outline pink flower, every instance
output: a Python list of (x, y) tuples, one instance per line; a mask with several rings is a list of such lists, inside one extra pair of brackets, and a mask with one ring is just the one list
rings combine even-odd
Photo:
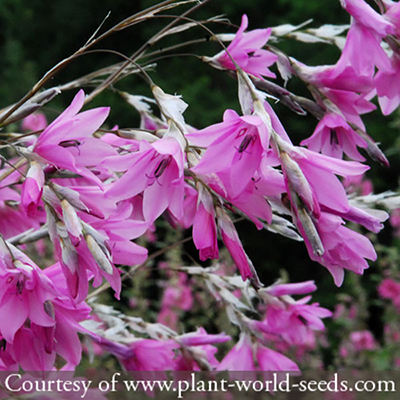
[[(371, 76), (362, 76), (355, 70), (353, 66), (344, 61), (342, 64), (311, 67), (297, 62), (295, 68), (299, 77), (305, 81), (315, 86), (318, 92), (314, 92), (317, 100), (322, 106), (330, 111), (335, 108), (328, 103), (331, 102), (341, 113), (346, 121), (353, 123), (363, 130), (364, 125), (361, 119), (360, 115), (374, 110), (377, 107), (366, 99), (374, 88), (373, 81)], [(328, 100), (323, 100), (324, 96)]]
[[(283, 355), (275, 351), (265, 347), (258, 343), (252, 343), (250, 338), (246, 334), (242, 334), (239, 341), (223, 359), (217, 369), (220, 371), (226, 370), (231, 371), (298, 371), (299, 369), (295, 363)], [(255, 363), (256, 360), (257, 366)]]
[(135, 340), (129, 344), (120, 344), (94, 334), (91, 334), (92, 338), (104, 349), (117, 357), (123, 368), (128, 371), (165, 371), (174, 369), (175, 361), (175, 355), (174, 350), (180, 346), (172, 340), (162, 341), (150, 339), (139, 339)]
[(284, 303), (280, 302), (276, 304), (267, 305), (267, 308), (264, 320), (255, 324), (255, 327), (265, 333), (269, 334), (278, 335), (284, 339), (287, 343), (297, 345), (303, 345), (309, 342), (310, 336), (314, 336), (314, 331), (323, 331), (325, 328), (321, 319), (333, 316), (331, 312), (325, 308), (319, 307), (319, 303), (307, 304), (311, 297), (310, 295), (297, 301), (291, 299)]
[[(277, 61), (277, 56), (269, 51), (262, 49), (269, 39), (271, 32), (271, 28), (267, 29), (259, 29), (244, 33), (248, 26), (248, 19), (246, 15), (243, 15), (241, 25), (234, 38), (227, 48), (228, 52), (238, 66), (248, 73), (257, 77), (270, 77), (274, 78), (276, 76), (267, 68)], [(225, 69), (236, 70), (236, 68), (226, 51), (222, 51), (210, 59), (204, 58), (216, 67)]]
[(70, 106), (41, 133), (34, 146), (33, 151), (51, 164), (61, 169), (66, 169), (77, 173), (83, 176), (101, 186), (99, 178), (91, 171), (89, 167), (99, 164), (105, 157), (115, 155), (116, 151), (108, 144), (91, 136), (102, 124), (108, 116), (109, 108), (98, 108), (78, 113), (83, 106), (85, 97), (84, 93), (81, 89), (73, 100)]
[(309, 138), (301, 142), (302, 145), (306, 145), (311, 151), (319, 151), (322, 153), (331, 157), (342, 158), (343, 153), (347, 155), (352, 159), (358, 161), (364, 161), (365, 159), (358, 153), (357, 146), (364, 148), (367, 147), (367, 143), (350, 127), (343, 117), (338, 114), (328, 113), (320, 120), (312, 136)]
[(363, 0), (341, 0), (342, 7), (358, 21), (366, 27), (375, 32), (382, 37), (390, 34), (394, 34), (394, 27), (392, 23), (387, 20), (383, 16), (378, 13), (370, 6)]
[(389, 115), (399, 106), (400, 102), (400, 54), (396, 54), (394, 53), (391, 58), (391, 68), (386, 70), (382, 70), (378, 71), (374, 79), (375, 84), (379, 102), (383, 115)]
[(256, 367), (254, 366), (253, 351), (252, 344), (250, 339), (246, 334), (241, 334), (240, 339), (238, 342), (229, 352), (223, 359), (217, 369), (217, 370), (222, 371), (226, 370), (229, 371), (254, 371)]
[(360, 234), (344, 226), (344, 221), (339, 217), (323, 212), (318, 220), (316, 227), (325, 251), (322, 256), (315, 254), (311, 244), (307, 238), (304, 239), (311, 259), (319, 262), (327, 268), (332, 275), (337, 286), (341, 286), (344, 278), (344, 269), (350, 270), (358, 274), (362, 274), (369, 266), (366, 259), (374, 261), (377, 256), (373, 246), (366, 236)]
[[(4, 347), (4, 352), (0, 350), (0, 359), (7, 361), (10, 357), (24, 369), (31, 371), (47, 371), (52, 370), (57, 354), (64, 358), (68, 365), (72, 368), (80, 362), (81, 352), (81, 344), (76, 332), (84, 330), (78, 323), (87, 318), (91, 309), (84, 303), (74, 305), (65, 290), (65, 280), (51, 278), (60, 274), (60, 270), (53, 267), (42, 271), (24, 255), (12, 247), (10, 247), (15, 258), (13, 268), (8, 259), (8, 254), (4, 254), (5, 265), (0, 269), (0, 278), (3, 282), (0, 293), (0, 317), (2, 321), (9, 320), (9, 324), (2, 324), (0, 328), (0, 335), (6, 343)], [(13, 318), (8, 317), (12, 314)]]
[(46, 117), (43, 113), (39, 112), (37, 112), (29, 115), (23, 119), (21, 128), (25, 131), (38, 131), (43, 130), (45, 129), (47, 125), (47, 121)]
[(171, 137), (166, 137), (151, 144), (141, 140), (139, 151), (127, 155), (110, 158), (104, 162), (109, 166), (118, 171), (126, 171), (123, 176), (110, 186), (107, 192), (107, 197), (121, 200), (131, 198), (143, 192), (143, 215), (145, 220), (150, 224), (164, 212), (168, 208), (177, 219), (181, 218), (183, 214), (184, 179), (184, 155), (181, 147), (178, 141)]
[(256, 355), (260, 371), (299, 371), (299, 367), (291, 360), (285, 356), (280, 353), (263, 346), (258, 345)]
[(384, 298), (390, 299), (399, 304), (400, 304), (400, 283), (397, 282), (391, 279), (383, 279), (378, 288), (379, 295)]

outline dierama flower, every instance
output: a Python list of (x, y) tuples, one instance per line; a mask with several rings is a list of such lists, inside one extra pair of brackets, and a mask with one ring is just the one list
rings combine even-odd
[(267, 29), (261, 29), (253, 30), (249, 32), (245, 32), (248, 26), (248, 17), (243, 14), (241, 25), (234, 38), (227, 48), (227, 52), (223, 51), (211, 58), (203, 57), (206, 62), (217, 68), (224, 69), (237, 70), (230, 57), (233, 59), (236, 64), (246, 72), (257, 77), (267, 77), (274, 78), (275, 74), (270, 71), (268, 67), (274, 64), (278, 58), (275, 54), (263, 49), (269, 38), (271, 33), (271, 28)]
[(101, 185), (99, 178), (91, 171), (89, 167), (99, 164), (105, 157), (115, 155), (116, 151), (109, 145), (103, 141), (94, 139), (91, 135), (100, 127), (107, 117), (109, 112), (109, 108), (97, 108), (79, 113), (84, 103), (84, 93), (81, 89), (73, 100), (70, 106), (41, 133), (32, 150), (50, 164), (55, 166), (60, 169), (65, 169), (74, 172), (85, 177), (96, 184)]

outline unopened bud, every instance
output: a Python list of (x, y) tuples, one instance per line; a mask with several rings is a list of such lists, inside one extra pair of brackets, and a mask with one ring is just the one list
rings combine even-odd
[(75, 237), (80, 239), (82, 232), (82, 226), (79, 218), (74, 207), (65, 199), (64, 198), (61, 202), (62, 211), (65, 224), (69, 233)]
[(85, 234), (85, 240), (89, 249), (89, 250), (93, 257), (96, 262), (101, 269), (108, 274), (112, 275), (113, 273), (113, 267), (111, 263), (105, 254), (100, 246), (95, 240), (92, 236), (87, 234), (86, 236)]
[(313, 252), (316, 256), (322, 256), (325, 251), (317, 230), (311, 218), (305, 209), (300, 207), (297, 211), (297, 216), (299, 220), (307, 238), (312, 246)]

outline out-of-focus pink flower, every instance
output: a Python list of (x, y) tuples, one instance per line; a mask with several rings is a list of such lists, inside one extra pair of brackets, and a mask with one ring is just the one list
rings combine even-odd
[(399, 237), (400, 235), (400, 209), (396, 209), (392, 211), (390, 215), (390, 223), (394, 229), (394, 231), (395, 235)]
[(371, 332), (366, 330), (362, 331), (351, 332), (350, 336), (350, 340), (356, 351), (371, 350), (372, 350), (376, 349), (377, 345), (377, 344)]
[(348, 193), (356, 194), (360, 196), (365, 196), (373, 192), (373, 186), (371, 180), (367, 179), (364, 174), (359, 175), (352, 175), (346, 176), (343, 180), (343, 185)]
[(22, 122), (22, 126), (21, 126), (24, 131), (38, 131), (43, 130), (45, 129), (47, 125), (47, 121), (46, 117), (43, 113), (39, 112), (31, 114), (30, 115), (24, 118)]
[[(241, 25), (234, 38), (227, 48), (227, 50), (237, 65), (246, 72), (257, 77), (270, 77), (274, 78), (276, 76), (267, 68), (277, 61), (277, 56), (269, 51), (262, 49), (269, 39), (271, 32), (271, 28), (253, 30), (249, 32), (245, 32), (248, 26), (248, 19), (246, 15), (243, 15)], [(236, 68), (226, 51), (222, 51), (210, 59), (205, 56), (205, 60), (217, 68), (236, 70)]]
[(315, 291), (317, 288), (314, 281), (304, 281), (306, 282), (296, 283), (280, 284), (274, 285), (265, 289), (270, 295), (277, 297), (288, 295), (293, 295), (306, 294)]
[(378, 292), (379, 294), (382, 298), (391, 299), (396, 308), (400, 311), (400, 283), (388, 278), (383, 280), (382, 281), (378, 287)]

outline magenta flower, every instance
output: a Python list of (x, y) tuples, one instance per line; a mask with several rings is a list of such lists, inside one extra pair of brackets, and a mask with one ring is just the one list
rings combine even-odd
[(168, 208), (177, 219), (181, 218), (183, 214), (183, 204), (184, 186), (183, 182), (184, 174), (184, 155), (181, 147), (179, 143), (175, 138), (167, 137), (150, 144), (144, 141), (140, 141), (140, 151), (122, 156), (118, 156), (108, 159), (105, 163), (110, 165), (118, 171), (126, 171), (123, 176), (110, 186), (107, 192), (107, 196), (121, 200), (131, 198), (143, 192), (143, 215), (145, 220), (150, 224), (164, 212)]
[(383, 279), (378, 288), (378, 292), (379, 294), (382, 298), (391, 299), (398, 310), (399, 308), (400, 310), (400, 283), (388, 278), (384, 280)]
[(296, 363), (280, 353), (263, 346), (258, 345), (256, 355), (260, 371), (299, 371), (299, 368)]
[(255, 371), (255, 368), (253, 356), (253, 346), (249, 337), (242, 333), (238, 342), (229, 352), (223, 359), (217, 369), (219, 371)]
[(139, 339), (135, 340), (129, 344), (120, 344), (94, 334), (91, 334), (92, 338), (104, 349), (117, 357), (118, 360), (126, 371), (161, 371), (174, 370), (175, 360), (175, 349), (179, 348), (179, 345), (172, 340), (162, 341), (150, 339)]
[(351, 122), (363, 129), (364, 125), (361, 119), (360, 115), (374, 110), (377, 107), (367, 99), (368, 95), (374, 90), (372, 76), (360, 76), (353, 66), (344, 62), (343, 64), (309, 67), (296, 61), (296, 70), (299, 77), (305, 81), (313, 85), (320, 93), (315, 96), (321, 105), (331, 111), (332, 107), (327, 101), (322, 99), (320, 94), (332, 103), (336, 107), (340, 110), (346, 121)]
[(98, 108), (79, 113), (84, 103), (84, 93), (81, 89), (73, 100), (70, 106), (41, 133), (34, 146), (33, 151), (55, 167), (75, 172), (100, 185), (102, 181), (88, 168), (99, 163), (106, 157), (115, 155), (116, 151), (109, 145), (103, 141), (95, 139), (91, 135), (100, 127), (107, 117), (109, 112), (109, 108)]
[(299, 369), (295, 363), (283, 355), (275, 351), (265, 347), (258, 343), (252, 343), (250, 338), (246, 334), (242, 334), (239, 341), (224, 358), (218, 367), (219, 371), (227, 370), (230, 371), (298, 371)]
[[(271, 28), (254, 30), (244, 33), (248, 26), (248, 19), (246, 15), (243, 15), (241, 25), (234, 38), (227, 49), (230, 55), (234, 60), (236, 64), (246, 72), (257, 77), (261, 78), (262, 76), (275, 78), (275, 74), (267, 68), (277, 61), (277, 56), (269, 51), (262, 49), (269, 39), (271, 32)], [(236, 68), (226, 51), (222, 51), (210, 59), (206, 58), (204, 59), (217, 68), (235, 70)]]
[[(243, 191), (260, 165), (263, 152), (268, 152), (270, 134), (262, 120), (256, 115), (248, 115), (240, 117), (235, 111), (231, 110), (225, 111), (222, 123), (216, 124), (199, 131), (186, 135), (187, 138), (192, 145), (206, 147), (207, 149), (200, 161), (191, 171), (201, 175), (224, 172), (226, 176), (224, 180), (224, 184), (230, 196), (235, 197)], [(238, 175), (242, 178), (237, 179)]]
[[(42, 271), (24, 255), (14, 248), (10, 247), (15, 258), (13, 267), (10, 263), (9, 255), (3, 254), (5, 263), (0, 271), (0, 279), (4, 281), (0, 293), (0, 317), (3, 321), (7, 319), (11, 322), (0, 326), (0, 334), (5, 342), (3, 351), (0, 350), (0, 359), (7, 361), (11, 358), (25, 370), (34, 371), (47, 371), (52, 370), (57, 354), (63, 357), (69, 366), (73, 367), (80, 362), (81, 352), (81, 344), (76, 332), (84, 330), (78, 323), (87, 318), (91, 309), (84, 303), (74, 305), (65, 289), (65, 280), (59, 279), (60, 270), (53, 267)], [(11, 312), (14, 318), (8, 318)]]
[[(0, 325), (0, 333), (6, 341), (12, 343), (16, 333), (24, 324), (27, 319), (40, 326), (47, 327), (52, 327), (55, 323), (54, 319), (45, 312), (44, 303), (54, 297), (55, 292), (51, 282), (47, 277), (43, 275), (40, 269), (22, 253), (15, 248), (10, 247), (13, 252), (12, 256), (17, 259), (12, 261), (11, 255), (2, 251), (2, 261), (0, 265), (0, 278), (2, 282), (0, 286), (0, 321), (9, 321)], [(13, 314), (13, 318), (8, 317)]]
[[(342, 7), (350, 14), (354, 17), (354, 19), (362, 24), (366, 27), (375, 32), (382, 37), (391, 34), (395, 34), (394, 28), (393, 24), (389, 21), (383, 16), (378, 13), (370, 6), (363, 0), (341, 0)], [(360, 51), (363, 49), (359, 49)]]
[[(261, 331), (267, 334), (277, 335), (283, 339), (288, 343), (294, 345), (303, 345), (309, 342), (310, 336), (314, 336), (314, 331), (323, 331), (325, 328), (321, 319), (333, 316), (331, 311), (321, 307), (320, 308), (318, 303), (307, 304), (310, 300), (312, 296), (308, 296), (296, 301), (291, 298), (285, 298), (285, 302), (281, 301), (267, 305), (265, 317), (263, 321), (255, 323), (255, 327)], [(307, 285), (303, 288), (298, 288), (302, 291), (311, 288)]]
[(352, 159), (358, 161), (365, 161), (364, 157), (360, 155), (357, 149), (357, 146), (364, 148), (367, 147), (367, 143), (350, 127), (343, 117), (338, 114), (328, 113), (320, 120), (312, 136), (309, 138), (301, 142), (302, 145), (306, 145), (310, 150), (317, 152), (319, 151), (323, 154), (337, 158), (342, 158), (343, 153), (350, 157)]
[[(337, 64), (338, 69), (344, 68), (347, 66), (351, 66), (359, 76), (373, 77), (375, 73), (375, 67), (378, 67), (382, 71), (387, 71), (391, 69), (389, 57), (382, 47), (381, 44), (382, 36), (378, 33), (363, 24), (354, 20), (347, 35), (345, 47)], [(368, 51), (364, 51), (363, 48), (368, 48)]]

